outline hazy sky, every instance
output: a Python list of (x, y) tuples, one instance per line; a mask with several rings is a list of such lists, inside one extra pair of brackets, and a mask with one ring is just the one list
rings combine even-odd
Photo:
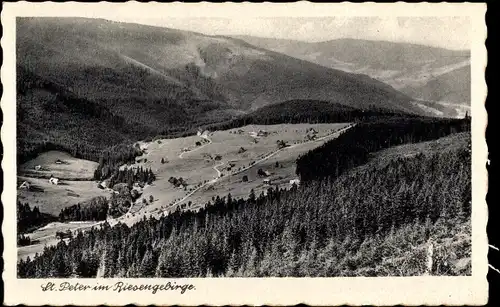
[(452, 17), (444, 16), (442, 17), (320, 17), (290, 18), (286, 17), (272, 18), (186, 18), (145, 18), (127, 17), (107, 18), (114, 20), (161, 26), (198, 32), (211, 35), (249, 35), (265, 37), (292, 39), (314, 42), (330, 40), (338, 38), (348, 38), (392, 41), (397, 42), (407, 42), (434, 46), (452, 49), (470, 49), (470, 21), (468, 17)]

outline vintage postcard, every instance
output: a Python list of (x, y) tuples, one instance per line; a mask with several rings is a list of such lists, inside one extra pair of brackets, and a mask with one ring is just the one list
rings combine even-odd
[(167, 3), (17, 3), (5, 3), (1, 18), (4, 31), (1, 43), (4, 59), (1, 70), (3, 123), (1, 133), (3, 149), (3, 219), (5, 303), (9, 305), (126, 305), (319, 305), (482, 305), (488, 301), (486, 170), (486, 47), (485, 4), (404, 4), (349, 3), (335, 4)]

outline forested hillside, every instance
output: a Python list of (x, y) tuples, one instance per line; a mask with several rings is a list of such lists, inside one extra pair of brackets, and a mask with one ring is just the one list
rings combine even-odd
[[(41, 255), (18, 263), (18, 276), (25, 278), (83, 276), (130, 277), (277, 276), (367, 276), (422, 275), (425, 271), (427, 243), (434, 242), (433, 266), (430, 275), (471, 275), (470, 253), (471, 171), (470, 133), (463, 133), (454, 138), (452, 146), (422, 151), (414, 156), (392, 155), (391, 160), (382, 167), (367, 166), (362, 170), (357, 169), (347, 170), (336, 179), (315, 180), (288, 191), (270, 189), (266, 195), (250, 195), (248, 199), (217, 198), (198, 212), (176, 212), (160, 219), (146, 219), (129, 227), (121, 223), (113, 227), (107, 225), (77, 235), (67, 243), (61, 241), (57, 246), (47, 247)], [(438, 140), (446, 144), (448, 138)], [(405, 152), (404, 146), (414, 145), (403, 145), (399, 151)]]
[(338, 137), (298, 158), (296, 172), (299, 177), (304, 181), (318, 180), (327, 177), (337, 177), (345, 171), (367, 162), (370, 153), (393, 146), (409, 143), (415, 143), (439, 138), (453, 133), (470, 131), (470, 118), (460, 119), (437, 120), (429, 118), (399, 119), (394, 118), (386, 120), (360, 123)]
[(29, 232), (50, 222), (56, 220), (56, 218), (48, 214), (40, 212), (38, 207), (36, 206), (31, 207), (28, 203), (17, 202), (17, 215), (16, 213), (17, 221), (17, 233), (20, 234)]
[(374, 105), (360, 109), (340, 104), (317, 100), (291, 100), (263, 107), (250, 113), (238, 117), (232, 120), (205, 126), (206, 129), (215, 130), (224, 130), (253, 124), (260, 125), (267, 125), (287, 123), (321, 123), (354, 122), (380, 120), (387, 118), (420, 118), (420, 116), (378, 107)]
[(416, 99), (425, 99), (424, 104), (439, 110), (449, 117), (463, 116), (463, 112), (457, 113), (455, 109), (457, 105), (470, 106), (471, 77), (470, 72), (470, 50), (454, 50), (401, 42), (377, 41), (345, 38), (321, 42), (311, 42), (247, 36), (235, 36), (253, 45), (285, 54), (328, 67), (354, 73), (364, 74), (388, 84), (400, 91)]

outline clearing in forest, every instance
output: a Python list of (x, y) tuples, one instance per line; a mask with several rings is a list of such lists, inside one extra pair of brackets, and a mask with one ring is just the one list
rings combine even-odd
[(19, 171), (22, 176), (45, 178), (50, 178), (51, 175), (57, 178), (67, 180), (92, 180), (94, 172), (98, 165), (98, 163), (92, 161), (80, 159), (73, 157), (67, 153), (59, 151), (48, 151), (43, 153), (21, 165)]

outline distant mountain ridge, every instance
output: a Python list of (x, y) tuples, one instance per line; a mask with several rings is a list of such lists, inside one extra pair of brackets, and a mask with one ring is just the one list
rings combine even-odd
[[(400, 91), (416, 99), (434, 101), (438, 109), (445, 109), (448, 115), (454, 115), (455, 111), (462, 115), (464, 109), (470, 108), (470, 51), (464, 50), (452, 50), (415, 44), (351, 39), (339, 39), (312, 43), (293, 40), (276, 39), (248, 36), (231, 36), (260, 47), (282, 53), (327, 67), (342, 70), (348, 72), (364, 74), (388, 84)], [(451, 109), (445, 106), (452, 104)]]
[[(181, 133), (201, 125), (228, 120), (268, 105), (294, 99), (305, 99), (326, 101), (358, 108), (376, 108), (421, 114), (426, 112), (413, 103), (411, 98), (388, 85), (367, 76), (348, 73), (254, 46), (238, 39), (210, 36), (192, 32), (151, 26), (108, 21), (104, 19), (31, 17), (17, 19), (17, 96), (19, 151), (34, 151), (44, 144), (54, 143), (72, 147), (95, 148), (158, 134)], [(107, 114), (104, 121), (100, 112)]]

